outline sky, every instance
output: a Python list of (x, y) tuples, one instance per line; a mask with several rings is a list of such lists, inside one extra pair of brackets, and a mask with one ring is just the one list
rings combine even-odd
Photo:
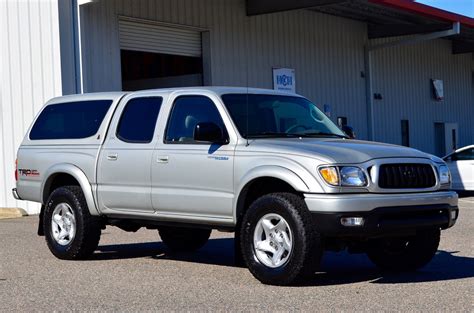
[(474, 0), (418, 0), (417, 2), (425, 4), (442, 9), (448, 11), (463, 15), (474, 18)]

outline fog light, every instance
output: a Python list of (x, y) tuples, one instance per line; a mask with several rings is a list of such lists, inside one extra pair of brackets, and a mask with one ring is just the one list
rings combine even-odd
[(449, 213), (451, 214), (451, 218), (452, 220), (456, 220), (457, 218), (457, 211), (455, 210), (453, 210)]
[(341, 223), (343, 226), (354, 227), (359, 227), (364, 225), (364, 218), (360, 217), (342, 217), (341, 219)]

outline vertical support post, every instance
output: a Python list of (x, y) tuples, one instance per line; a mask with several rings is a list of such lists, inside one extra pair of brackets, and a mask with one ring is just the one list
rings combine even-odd
[(364, 49), (365, 76), (366, 98), (367, 122), (368, 140), (375, 141), (374, 124), (374, 118), (373, 87), (373, 83), (372, 79), (373, 75), (372, 70), (372, 59), (371, 50), (367, 44)]
[(82, 57), (81, 40), (80, 9), (80, 5), (77, 0), (72, 0), (72, 14), (73, 24), (72, 22), (73, 33), (74, 55), (75, 75), (76, 93), (80, 94), (84, 92), (83, 78), (82, 67)]

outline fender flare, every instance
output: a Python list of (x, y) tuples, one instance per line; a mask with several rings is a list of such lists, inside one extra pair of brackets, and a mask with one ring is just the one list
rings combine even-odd
[(49, 168), (46, 172), (45, 177), (48, 177), (42, 182), (41, 189), (41, 197), (45, 205), (47, 200), (45, 191), (49, 189), (52, 181), (56, 174), (67, 174), (71, 176), (76, 179), (80, 186), (83, 192), (89, 211), (91, 215), (96, 216), (100, 215), (95, 202), (94, 199), (91, 185), (87, 177), (84, 172), (73, 164), (65, 163), (60, 163), (62, 164), (57, 164)]
[(279, 179), (287, 183), (294, 189), (299, 192), (306, 193), (310, 191), (309, 187), (299, 175), (285, 167), (280, 166), (276, 165), (265, 165), (254, 168), (245, 174), (240, 181), (236, 191), (237, 196), (234, 200), (233, 209), (233, 218), (236, 223), (238, 219), (237, 213), (239, 209), (239, 202), (241, 199), (242, 193), (249, 184), (256, 179), (265, 177), (269, 177)]

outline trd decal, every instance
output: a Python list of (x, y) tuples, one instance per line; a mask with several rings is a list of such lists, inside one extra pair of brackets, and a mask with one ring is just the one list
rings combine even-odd
[(40, 174), (37, 170), (27, 169), (18, 169), (19, 174), (22, 176), (32, 176), (37, 177), (35, 176), (40, 176)]

